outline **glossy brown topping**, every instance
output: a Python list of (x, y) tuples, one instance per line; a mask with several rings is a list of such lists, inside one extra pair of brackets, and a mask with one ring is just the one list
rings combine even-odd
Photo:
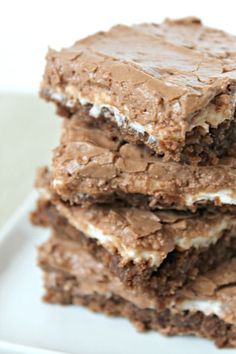
[[(54, 237), (41, 246), (39, 252), (39, 263), (42, 267), (46, 267), (55, 270), (59, 270), (76, 277), (80, 285), (77, 289), (77, 293), (86, 294), (97, 293), (106, 295), (110, 293), (119, 295), (135, 304), (140, 308), (154, 308), (160, 311), (158, 301), (153, 294), (143, 291), (127, 289), (107, 268), (90, 254), (78, 247), (75, 242), (61, 240), (60, 235), (55, 234)], [(184, 311), (181, 305), (187, 301), (193, 301), (193, 307), (188, 309), (193, 312), (197, 312), (196, 305), (203, 304), (197, 311), (206, 311), (208, 315), (214, 314), (230, 323), (236, 323), (236, 300), (235, 296), (236, 292), (236, 258), (226, 262), (214, 270), (207, 273), (203, 276), (199, 276), (176, 294), (166, 304), (166, 308), (170, 308), (174, 313)]]
[(183, 20), (173, 21), (166, 21), (160, 25), (154, 24), (142, 24), (131, 27), (119, 25), (114, 27), (109, 32), (100, 32), (77, 42), (71, 47), (58, 52), (50, 50), (47, 57), (47, 65), (41, 90), (42, 95), (48, 99), (54, 100), (72, 110), (80, 103), (90, 103), (95, 104), (95, 116), (101, 108), (105, 108), (113, 114), (117, 123), (138, 136), (143, 141), (158, 152), (168, 157), (179, 159), (186, 142), (187, 134), (200, 127), (201, 133), (208, 134), (210, 128), (215, 128), (224, 121), (234, 119), (235, 100), (234, 96), (236, 71), (235, 59), (236, 55), (236, 42), (235, 37), (218, 30), (211, 29), (202, 25), (199, 19), (189, 18)]
[(158, 267), (171, 251), (176, 250), (181, 252), (193, 248), (204, 248), (216, 243), (220, 238), (226, 235), (230, 237), (234, 235), (236, 227), (235, 216), (229, 213), (222, 214), (219, 219), (219, 213), (204, 212), (193, 214), (189, 212), (159, 211), (154, 212), (142, 210), (137, 208), (125, 208), (116, 206), (110, 207), (109, 205), (95, 206), (88, 208), (83, 208), (79, 206), (70, 206), (59, 199), (58, 196), (51, 194), (46, 180), (44, 186), (39, 180), (39, 186), (45, 188), (49, 193), (46, 197), (54, 204), (60, 216), (66, 219), (68, 223), (87, 237), (94, 240), (104, 247), (110, 254), (118, 254), (120, 258), (120, 264), (125, 266), (130, 260), (134, 264), (144, 264), (145, 267), (150, 266)]
[(230, 323), (236, 323), (236, 259), (234, 258), (231, 260), (223, 263), (214, 270), (210, 271), (205, 275), (198, 276), (197, 279), (185, 288), (181, 289), (179, 294), (180, 298), (184, 299), (199, 301), (197, 300), (217, 300), (218, 304), (216, 306), (213, 301), (212, 306), (212, 310), (217, 312)]
[(73, 206), (69, 207), (59, 201), (56, 205), (61, 215), (66, 217), (72, 225), (78, 229), (88, 233), (89, 237), (96, 238), (96, 233), (90, 232), (90, 225), (101, 231), (105, 238), (101, 237), (101, 242), (105, 244), (109, 244), (110, 238), (115, 240), (114, 244), (123, 244), (128, 247), (140, 247), (141, 250), (157, 250), (161, 252), (168, 253), (176, 247), (180, 249), (187, 249), (191, 247), (204, 247), (217, 240), (227, 230), (235, 229), (236, 223), (235, 216), (228, 214), (222, 214), (220, 219), (218, 213), (213, 214), (206, 212), (202, 215), (179, 212), (171, 212), (168, 218), (164, 218), (162, 212), (153, 212), (137, 209), (139, 208), (121, 208), (105, 206), (94, 206), (86, 209), (78, 206)]
[[(193, 166), (172, 162), (164, 162), (143, 145), (135, 145), (124, 141), (115, 127), (110, 124), (84, 116), (79, 118), (75, 116), (65, 121), (60, 146), (55, 150), (52, 167), (53, 188), (64, 200), (68, 200), (72, 203), (84, 203), (88, 197), (95, 201), (111, 200), (114, 195), (127, 201), (132, 204), (131, 194), (136, 195), (141, 195), (147, 199), (149, 208), (163, 207), (188, 208), (195, 208), (197, 203), (207, 203), (211, 201), (216, 204), (236, 204), (236, 172), (235, 159), (222, 159), (221, 163), (216, 166)], [(141, 198), (137, 204), (144, 206), (144, 202)], [(223, 199), (224, 195), (229, 196), (229, 200)]]
[(80, 286), (77, 291), (84, 294), (89, 294), (95, 292), (101, 294), (107, 295), (109, 292), (118, 294), (131, 301), (141, 308), (144, 308), (150, 306), (150, 304), (158, 306), (158, 301), (150, 298), (140, 292), (126, 288), (121, 282), (119, 278), (115, 276), (105, 267), (103, 263), (99, 262), (89, 253), (81, 249), (75, 242), (67, 241), (61, 239), (60, 234), (54, 233), (53, 237), (48, 241), (39, 247), (39, 253), (38, 262), (41, 267), (59, 270), (76, 277), (78, 279)]

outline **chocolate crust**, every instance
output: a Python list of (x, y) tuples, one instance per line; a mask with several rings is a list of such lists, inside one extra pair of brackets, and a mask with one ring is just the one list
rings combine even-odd
[(107, 107), (112, 107), (119, 112), (116, 124), (121, 125), (122, 131), (131, 135), (135, 142), (142, 141), (159, 154), (164, 155), (165, 159), (181, 160), (183, 155), (185, 161), (196, 162), (207, 158), (211, 161), (215, 161), (222, 152), (219, 147), (222, 140), (215, 137), (220, 135), (224, 141), (223, 147), (227, 150), (230, 130), (223, 125), (215, 136), (211, 129), (217, 128), (222, 121), (231, 120), (235, 122), (234, 112), (235, 106), (234, 98), (235, 90), (235, 37), (218, 30), (211, 29), (203, 26), (200, 20), (188, 18), (176, 21), (165, 21), (162, 25), (152, 24), (143, 24), (130, 27), (118, 25), (107, 32), (101, 32), (77, 42), (72, 47), (59, 51), (49, 50), (44, 78), (41, 88), (41, 96), (48, 100), (55, 101), (62, 105), (64, 110), (76, 111), (81, 101)]
[(95, 312), (102, 312), (109, 316), (121, 316), (125, 317), (136, 327), (138, 331), (142, 331), (153, 330), (169, 336), (176, 335), (194, 335), (207, 338), (214, 341), (218, 347), (236, 347), (236, 327), (222, 320), (215, 315), (211, 315), (207, 316), (200, 312), (191, 313), (187, 311), (177, 314), (171, 313), (168, 309), (158, 313), (154, 310), (150, 309), (140, 309), (130, 302), (114, 294), (110, 297), (106, 297), (95, 293), (91, 295), (75, 295), (73, 291), (73, 287), (78, 287), (76, 278), (61, 272), (56, 272), (56, 284), (51, 282), (50, 273), (45, 272), (45, 285), (46, 291), (43, 298), (45, 302), (67, 305), (72, 304), (84, 306)]
[(38, 226), (50, 227), (58, 233), (62, 239), (75, 241), (81, 248), (94, 255), (95, 258), (101, 262), (128, 287), (140, 289), (145, 289), (146, 293), (157, 296), (161, 307), (168, 299), (168, 297), (174, 294), (185, 285), (195, 279), (198, 274), (203, 274), (214, 268), (222, 262), (233, 257), (236, 249), (236, 236), (226, 232), (215, 244), (211, 245), (207, 248), (201, 248), (197, 249), (191, 248), (187, 251), (180, 252), (176, 251), (170, 252), (159, 268), (147, 266), (147, 264), (135, 264), (131, 261), (123, 266), (119, 254), (111, 254), (96, 242), (96, 240), (89, 238), (69, 224), (67, 219), (61, 216), (50, 201), (39, 201), (37, 210), (31, 214), (31, 221)]
[[(126, 142), (119, 133), (114, 125), (103, 119), (97, 119), (96, 121), (87, 115), (81, 113), (80, 118), (74, 117), (64, 123), (62, 132), (61, 143), (54, 152), (52, 166), (52, 187), (61, 198), (73, 204), (79, 204), (88, 205), (92, 203), (113, 202), (123, 202), (127, 204), (151, 209), (162, 208), (189, 209), (193, 211), (205, 205), (223, 206), (235, 203), (236, 197), (236, 172), (235, 159), (231, 157), (225, 158), (216, 166), (189, 166), (184, 164), (169, 162), (164, 162), (143, 145), (136, 145)], [(228, 201), (221, 198), (222, 193), (228, 196)], [(44, 177), (42, 172), (42, 181)]]

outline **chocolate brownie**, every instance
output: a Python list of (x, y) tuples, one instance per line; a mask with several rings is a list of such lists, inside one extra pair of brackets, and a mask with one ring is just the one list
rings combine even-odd
[(179, 335), (188, 334), (206, 337), (214, 341), (219, 346), (236, 346), (236, 306), (235, 299), (236, 289), (235, 285), (236, 279), (236, 259), (227, 262), (223, 262), (220, 267), (197, 278), (180, 292), (178, 297), (173, 296), (172, 300), (166, 308), (162, 310), (156, 307), (155, 298), (150, 295), (125, 288), (121, 282), (108, 271), (101, 262), (97, 261), (91, 254), (78, 247), (71, 246), (70, 242), (62, 240), (58, 234), (39, 248), (39, 264), (44, 270), (44, 281), (46, 290), (44, 300), (51, 303), (72, 304), (80, 304), (88, 307), (92, 310), (103, 312), (109, 315), (126, 317), (140, 330), (156, 330), (166, 335)]
[(78, 207), (71, 207), (59, 201), (53, 202), (48, 199), (41, 199), (38, 203), (38, 207), (31, 217), (32, 222), (37, 225), (52, 228), (66, 240), (71, 241), (71, 247), (79, 247), (91, 253), (100, 261), (128, 287), (135, 289), (144, 289), (147, 293), (155, 295), (156, 300), (160, 307), (164, 306), (169, 300), (169, 296), (175, 293), (199, 274), (203, 274), (209, 270), (214, 268), (225, 260), (232, 258), (236, 250), (236, 222), (235, 217), (229, 214), (217, 215), (207, 213), (202, 216), (163, 212), (155, 213), (138, 211), (135, 209), (96, 207), (85, 209)]
[(236, 37), (219, 30), (205, 27), (198, 18), (187, 18), (175, 21), (168, 20), (160, 24), (143, 24), (131, 26), (116, 25), (107, 32), (100, 32), (76, 42), (73, 46), (59, 51), (49, 49), (44, 77), (41, 87), (41, 96), (47, 100), (56, 102), (62, 115), (69, 116), (85, 105), (93, 117), (104, 116), (115, 122), (129, 141), (142, 142), (167, 160), (184, 161), (190, 163), (205, 161), (216, 163), (219, 157), (227, 153), (231, 149), (236, 137), (235, 103)]
[(236, 158), (223, 158), (217, 166), (194, 166), (173, 162), (165, 162), (160, 158), (156, 156), (145, 145), (135, 145), (122, 139), (114, 125), (99, 119), (95, 120), (85, 114), (80, 114), (80, 119), (74, 117), (64, 122), (62, 132), (61, 143), (54, 153), (52, 164), (52, 187), (60, 195), (62, 199), (68, 201), (72, 204), (82, 204), (112, 202), (122, 201), (127, 204), (149, 209), (163, 208), (188, 209), (194, 210), (205, 205), (236, 205)]

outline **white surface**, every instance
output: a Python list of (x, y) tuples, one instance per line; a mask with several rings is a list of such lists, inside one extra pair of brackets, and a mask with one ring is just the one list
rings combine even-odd
[(0, 5), (0, 38), (1, 48), (0, 71), (0, 89), (37, 92), (44, 64), (44, 58), (48, 45), (57, 49), (63, 46), (69, 46), (76, 40), (99, 30), (107, 29), (112, 25), (118, 23), (129, 24), (143, 22), (160, 22), (166, 17), (175, 18), (192, 15), (201, 17), (208, 25), (221, 28), (236, 34), (235, 7), (235, 0), (224, 0), (224, 2), (217, 1), (169, 0), (162, 1), (150, 0), (133, 1), (129, 0), (88, 0), (84, 1), (74, 0), (20, 0), (1, 0)]
[(45, 354), (59, 352), (79, 354), (141, 354), (145, 353), (152, 354), (179, 354), (186, 353), (197, 354), (202, 353), (215, 354), (236, 353), (235, 350), (219, 350), (210, 342), (202, 339), (182, 337), (176, 338), (166, 338), (155, 333), (140, 334), (124, 319), (108, 318), (102, 315), (92, 313), (83, 308), (72, 306), (66, 306), (48, 305), (41, 302), (40, 297), (42, 293), (42, 285), (40, 272), (35, 265), (36, 261), (35, 245), (40, 243), (48, 236), (46, 231), (32, 227), (28, 221), (28, 213), (33, 207), (35, 196), (32, 194), (17, 212), (0, 233), (0, 353)]

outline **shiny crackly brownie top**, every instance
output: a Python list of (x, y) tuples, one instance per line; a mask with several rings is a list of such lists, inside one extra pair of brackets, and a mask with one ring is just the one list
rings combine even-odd
[[(99, 32), (75, 43), (72, 47), (59, 51), (49, 50), (44, 78), (41, 88), (41, 95), (47, 99), (55, 101), (69, 110), (75, 111), (80, 105), (91, 104), (90, 114), (95, 117), (101, 114), (110, 115), (118, 125), (144, 142), (157, 152), (178, 160), (182, 151), (192, 137), (212, 135), (212, 130), (217, 129), (224, 123), (234, 120), (235, 101), (236, 53), (236, 37), (214, 29), (203, 26), (200, 20), (192, 17), (175, 21), (167, 20), (161, 24), (147, 24), (135, 25), (131, 27), (120, 25), (112, 27), (108, 32)], [(215, 144), (210, 138), (209, 144)]]

